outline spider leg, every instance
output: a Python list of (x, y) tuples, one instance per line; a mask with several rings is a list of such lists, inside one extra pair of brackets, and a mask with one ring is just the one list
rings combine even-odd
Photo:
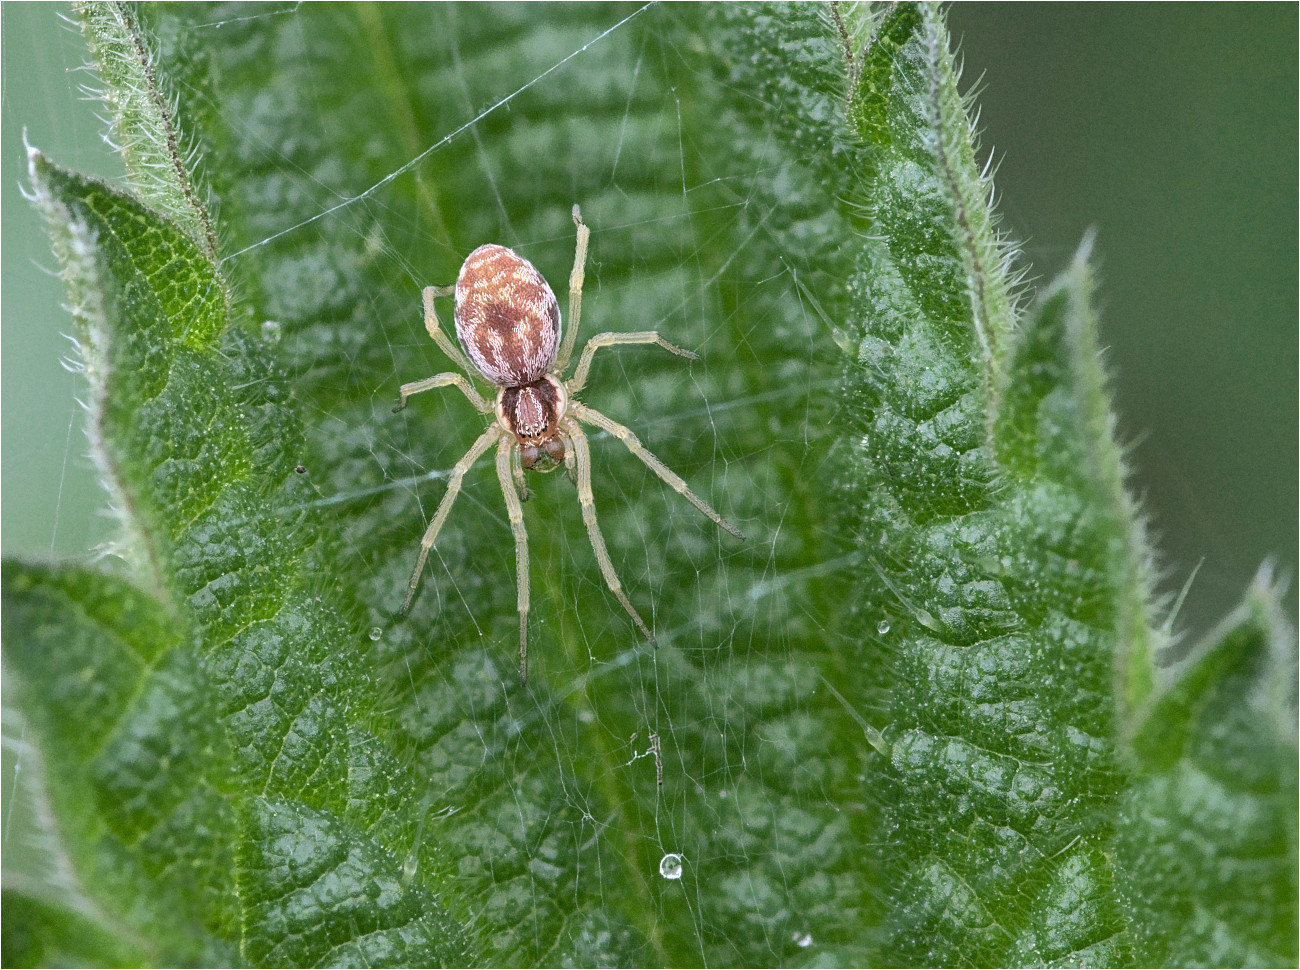
[(571, 379), (565, 384), (571, 396), (575, 394), (585, 386), (589, 369), (595, 352), (602, 347), (633, 344), (655, 344), (677, 355), (690, 360), (699, 360), (699, 355), (671, 344), (654, 331), (640, 332), (606, 332), (595, 335), (587, 342)]
[(576, 486), (578, 482), (576, 460), (574, 450), (570, 443), (565, 447), (564, 462), (565, 470), (571, 482)]
[(696, 495), (679, 475), (673, 472), (643, 446), (631, 430), (593, 409), (573, 400), (569, 402), (569, 412), (578, 420), (602, 429), (622, 441), (626, 447), (659, 477), (683, 496), (719, 526), (738, 538), (744, 539), (743, 534), (723, 519), (715, 510)]
[(527, 683), (527, 640), (530, 603), (530, 586), (527, 535), (523, 515), (522, 504), (515, 485), (513, 453), (518, 451), (516, 444), (509, 436), (503, 436), (499, 444), (496, 461), (498, 474), (515, 542), (517, 578), (517, 599), (519, 619), (520, 677), (521, 683)]
[(427, 286), (422, 292), (425, 315), (426, 330), (442, 351), (467, 374), (473, 374), (475, 370), (459, 347), (448, 337), (441, 327), (435, 309), (434, 300), (439, 297), (453, 296), (455, 289), (454, 285), (447, 286)]
[(591, 458), (586, 436), (576, 422), (567, 421), (567, 436), (577, 473), (577, 488), (583, 516), (592, 546), (607, 585), (652, 645), (657, 648), (657, 641), (624, 593), (611, 561), (597, 522), (591, 483)]
[(567, 367), (576, 341), (580, 319), (582, 291), (585, 272), (585, 263), (590, 233), (589, 228), (583, 223), (579, 207), (576, 203), (572, 210), (572, 216), (577, 231), (574, 263), (569, 282), (569, 328), (564, 336), (554, 373), (561, 373)]
[(483, 398), (476, 388), (462, 375), (454, 372), (446, 372), (430, 378), (402, 385), (398, 404), (391, 409), (396, 413), (404, 409), (410, 396), (435, 388), (455, 385), (481, 413), (492, 413), (495, 406)]
[(522, 502), (527, 502), (533, 497), (533, 491), (527, 487), (522, 460), (521, 448), (512, 448), (512, 456), (511, 463), (514, 482)]
[(405, 616), (409, 611), (416, 593), (420, 577), (428, 556), (460, 490), (462, 481), (467, 471), (491, 446), (501, 433), (500, 425), (494, 423), (479, 437), (454, 467), (449, 477), (448, 487), (422, 540), (420, 552), (409, 585), (407, 594), (398, 615)]

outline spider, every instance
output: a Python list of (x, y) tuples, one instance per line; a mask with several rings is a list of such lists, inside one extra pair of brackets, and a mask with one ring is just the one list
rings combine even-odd
[[(521, 496), (528, 497), (523, 471), (550, 472), (563, 465), (576, 486), (588, 535), (607, 586), (651, 644), (657, 647), (655, 638), (622, 589), (598, 525), (592, 492), (590, 446), (581, 424), (591, 425), (617, 438), (652, 471), (719, 526), (742, 540), (743, 535), (689, 489), (685, 481), (650, 453), (629, 429), (575, 399), (585, 385), (593, 356), (599, 348), (628, 344), (655, 344), (687, 360), (698, 360), (698, 355), (671, 344), (654, 331), (597, 334), (588, 341), (569, 380), (562, 380), (577, 338), (589, 231), (576, 204), (571, 211), (577, 234), (574, 264), (569, 281), (570, 327), (561, 344), (561, 320), (557, 300), (549, 284), (529, 262), (508, 248), (491, 244), (478, 247), (464, 261), (454, 285), (426, 287), (423, 292), (426, 330), (442, 351), (465, 373), (447, 372), (401, 386), (395, 412), (403, 409), (412, 395), (439, 387), (456, 386), (479, 412), (495, 418), (453, 468), (444, 495), (422, 539), (420, 551), (399, 616), (408, 614), (424, 567), (468, 470), (496, 443), (496, 466), (516, 547), (520, 680), (526, 683), (529, 601), (528, 546)], [(435, 311), (435, 298), (455, 295), (454, 323), (459, 349), (442, 330)], [(472, 381), (476, 374), (499, 389), (494, 403), (483, 397)]]

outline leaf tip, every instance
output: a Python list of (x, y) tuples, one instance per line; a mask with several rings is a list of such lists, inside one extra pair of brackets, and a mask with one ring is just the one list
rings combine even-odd
[(46, 155), (38, 148), (28, 141), (26, 125), (22, 133), (24, 150), (27, 160), (28, 175), (32, 185), (31, 189), (23, 189), (24, 196), (29, 201), (39, 204), (48, 194), (45, 185), (50, 164)]
[(1088, 227), (1085, 231), (1072, 261), (1072, 268), (1076, 271), (1088, 271), (1092, 263), (1093, 252), (1098, 234), (1098, 227), (1094, 225)]

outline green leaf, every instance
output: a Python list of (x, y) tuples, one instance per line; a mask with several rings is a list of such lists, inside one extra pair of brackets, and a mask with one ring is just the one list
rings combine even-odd
[(193, 148), (174, 114), (174, 93), (168, 86), (168, 78), (158, 76), (154, 38), (142, 23), (136, 6), (125, 3), (78, 2), (74, 5), (83, 25), (83, 32), (104, 88), (99, 93), (111, 108), (110, 124), (113, 138), (130, 171), (134, 189), (143, 200), (162, 213), (197, 244), (209, 262), (218, 259), (217, 231), (187, 157)]
[(1094, 286), (1087, 262), (1091, 245), (1088, 241), (1076, 257), (1073, 266), (1048, 289), (1018, 335), (1005, 372), (1003, 398), (996, 414), (993, 439), (1001, 468), (1022, 481), (1054, 482), (1080, 498), (1087, 512), (1074, 517), (1079, 537), (1091, 532), (1092, 554), (1060, 559), (1061, 543), (1049, 537), (1054, 554), (1032, 568), (1036, 582), (1050, 592), (1035, 595), (1056, 597), (1060, 608), (1076, 612), (1093, 624), (1111, 627), (1117, 635), (1115, 663), (1117, 713), (1125, 719), (1147, 700), (1153, 677), (1152, 655), (1157, 638), (1148, 629), (1148, 555), (1139, 517), (1123, 486), (1124, 468), (1113, 438), (1113, 426), (1100, 365), (1096, 317), (1091, 305)]
[[(1234, 925), (1234, 906), (1209, 888), (1221, 876), (1208, 866), (1173, 890), (1170, 859), (1196, 824), (1191, 809), (1172, 826), (1138, 824), (1146, 854), (1120, 852), (1116, 829), (1134, 812), (1128, 802), (1149, 785), (1129, 743), (1157, 678), (1152, 658), (1162, 639), (1150, 621), (1148, 551), (1124, 481), (1099, 363), (1086, 245), (1074, 265), (1019, 321), (1011, 313), (1015, 280), (995, 234), (940, 24), (925, 8), (901, 7), (873, 26), (851, 107), (858, 132), (867, 141), (873, 180), (866, 196), (880, 234), (865, 245), (855, 291), (861, 337), (848, 378), (850, 427), (859, 435), (847, 460), (849, 520), (863, 554), (861, 626), (872, 666), (888, 676), (879, 726), (890, 749), (875, 766), (885, 837), (882, 858), (890, 962), (978, 964), (1224, 962), (1240, 953), (1207, 938), (1162, 950), (1152, 944), (1180, 920), (1156, 891), (1187, 893), (1205, 907), (1201, 922)], [(1294, 846), (1274, 821), (1256, 824), (1247, 842), (1261, 842), (1290, 866), (1245, 906), (1255, 923), (1284, 930), (1295, 923)], [(1279, 757), (1263, 772), (1294, 816), (1294, 757)], [(1137, 919), (1128, 879), (1149, 908)], [(1294, 752), (1294, 714), (1279, 723)], [(1244, 753), (1221, 750), (1219, 771)], [(1229, 847), (1210, 839), (1212, 860)]]
[[(164, 55), (186, 79), (184, 109), (200, 119), (204, 158), (218, 160), (233, 266), (259, 320), (275, 320), (296, 393), (312, 418), (306, 464), (347, 551), (331, 561), (341, 584), (361, 590), (379, 635), (374, 648), (404, 750), (424, 780), (405, 800), (421, 807), (447, 847), (439, 866), (457, 875), (448, 908), (481, 927), (484, 962), (764, 962), (804, 957), (811, 943), (836, 960), (864, 952), (865, 861), (854, 851), (862, 808), (842, 806), (862, 758), (860, 729), (820, 678), (837, 665), (817, 622), (790, 624), (783, 576), (824, 569), (833, 554), (813, 527), (816, 493), (802, 485), (807, 412), (773, 396), (774, 381), (791, 385), (807, 407), (818, 390), (806, 359), (781, 352), (792, 340), (811, 347), (821, 323), (800, 312), (798, 289), (787, 281), (755, 292), (751, 280), (779, 272), (779, 246), (717, 212), (734, 208), (734, 193), (682, 193), (682, 164), (692, 184), (709, 183), (714, 159), (679, 147), (677, 102), (702, 139), (717, 125), (694, 91), (720, 63), (696, 50), (685, 73), (671, 59), (709, 34), (696, 11), (593, 7), (532, 13), (360, 6), (302, 19), (226, 20), (218, 33), (195, 26), (223, 19), (211, 9), (187, 8), (158, 19)], [(489, 239), (516, 246), (556, 282), (572, 261), (574, 202), (593, 230), (583, 316), (585, 331), (656, 328), (704, 358), (688, 370), (670, 356), (634, 348), (597, 359), (584, 401), (627, 423), (704, 497), (752, 534), (739, 548), (611, 441), (596, 441), (596, 504), (613, 560), (633, 601), (652, 618), (661, 649), (647, 647), (603, 585), (568, 481), (536, 476), (526, 514), (533, 558), (531, 675), (525, 691), (514, 674), (515, 598), (513, 551), (495, 481), (471, 472), (408, 621), (394, 622), (421, 533), (446, 486), (446, 473), (485, 426), (456, 395), (423, 395), (396, 418), (388, 411), (400, 383), (448, 369), (422, 329), (420, 287), (454, 279), (460, 259)], [(818, 71), (837, 70), (837, 49), (822, 42)], [(511, 98), (459, 136), (467, 114)], [(682, 857), (681, 879), (661, 876), (662, 858)], [(329, 125), (304, 107), (302, 91), (329, 110)], [(330, 208), (374, 185), (362, 204)], [(475, 138), (495, 146), (486, 163)], [(785, 540), (782, 520), (802, 523)], [(700, 274), (720, 281), (702, 292)], [(825, 751), (824, 736), (847, 738)]]
[(1110, 963), (1125, 960), (1124, 921), (1112, 894), (1107, 811), (1121, 789), (1112, 694), (1121, 591), (1133, 580), (1125, 523), (1098, 485), (1110, 446), (1106, 424), (1096, 424), (1096, 357), (1088, 334), (1087, 292), (1067, 282), (1061, 296), (1048, 295), (1016, 334), (1009, 294), (1014, 286), (992, 224), (940, 22), (927, 10), (901, 6), (878, 27), (889, 53), (868, 57), (857, 89), (859, 132), (871, 142), (877, 174), (869, 194), (880, 235), (866, 244), (853, 284), (860, 340), (848, 377), (848, 414), (856, 439), (848, 460), (850, 524), (862, 553), (860, 599), (865, 664), (887, 676), (880, 726), (891, 752), (873, 766), (885, 834), (881, 865), (890, 900), (885, 915), (892, 962), (920, 964)]
[[(941, 15), (929, 7), (356, 5), (296, 8), (86, 6), (81, 13), (128, 165), (130, 193), (75, 176), (33, 154), (33, 187), (66, 273), (88, 376), (95, 452), (123, 526), (128, 575), (5, 564), (5, 647), (46, 773), (52, 811), (85, 901), (72, 916), (29, 908), (22, 953), (144, 953), (143, 962), (661, 965), (1140, 963), (1287, 956), (1282, 931), (1294, 924), (1295, 829), (1280, 822), (1294, 795), (1294, 698), (1268, 701), (1223, 661), (1166, 681), (1158, 671), (1146, 543), (1124, 486), (1098, 354), (1087, 251), (1035, 301), (1022, 300), (1013, 251), (999, 235)], [(572, 264), (574, 203), (592, 229), (582, 331), (655, 329), (702, 358), (690, 364), (647, 347), (602, 351), (582, 399), (621, 422), (749, 537), (742, 545), (722, 533), (611, 438), (593, 438), (595, 502), (614, 568), (660, 644), (645, 644), (606, 586), (566, 476), (530, 476), (531, 677), (519, 682), (514, 544), (491, 470), (471, 468), (407, 619), (396, 616), (418, 545), (452, 468), (487, 424), (458, 394), (424, 393), (393, 415), (398, 386), (449, 368), (424, 331), (421, 288), (454, 279), (463, 256), (484, 241), (512, 245), (559, 284)], [(1170, 911), (1233, 928), (1241, 912), (1218, 895), (1259, 845), (1269, 888), (1250, 912), (1263, 931), (1177, 940)], [(1244, 712), (1267, 709), (1277, 730), (1266, 765), (1243, 781)], [(1165, 877), (1184, 840), (1208, 827), (1218, 834), (1177, 885)], [(1215, 816), (1189, 770), (1235, 781)], [(1252, 833), (1235, 842), (1213, 827), (1223, 817)], [(1295, 657), (1274, 624), (1269, 656)]]
[(0, 938), (0, 957), (6, 967), (71, 966), (132, 967), (143, 965), (146, 959), (144, 953), (127, 948), (113, 933), (81, 914), (54, 902), (27, 895), (19, 891), (7, 889), (3, 891), (3, 934)]
[(1167, 965), (1274, 966), (1297, 962), (1297, 821), (1296, 660), (1294, 634), (1282, 614), (1278, 589), (1265, 569), (1241, 605), (1202, 644), (1166, 672), (1133, 740), (1141, 771), (1122, 802), (1118, 857), (1126, 876), (1121, 886), (1145, 949), (1144, 962)]
[(403, 869), (378, 843), (360, 836), (340, 820), (295, 802), (254, 798), (249, 805), (239, 866), (244, 929), (243, 957), (256, 965), (287, 965), (378, 966), (407, 964), (416, 954), (455, 959), (445, 945), (460, 932), (424, 888), (404, 877)]
[[(147, 962), (229, 962), (234, 953), (221, 941), (233, 921), (232, 845), (238, 828), (226, 795), (231, 754), (214, 718), (213, 694), (180, 630), (152, 598), (120, 580), (85, 571), (57, 570), (6, 563), (3, 572), (5, 661), (20, 683), (21, 708), (41, 742), (46, 788), (93, 919), (58, 913), (35, 903), (18, 924), (31, 938), (21, 949), (31, 955), (68, 946), (147, 955)], [(82, 928), (82, 942), (64, 940), (62, 930)], [(36, 931), (31, 920), (47, 926), (46, 935)]]
[[(255, 955), (265, 916), (254, 909), (235, 910), (235, 848), (248, 852), (276, 834), (237, 820), (252, 795), (281, 797), (314, 809), (332, 823), (335, 841), (365, 847), (360, 860), (337, 877), (364, 899), (373, 879), (427, 850), (411, 845), (417, 821), (392, 817), (391, 789), (404, 771), (370, 729), (377, 697), (362, 655), (357, 625), (323, 602), (310, 571), (314, 535), (299, 528), (302, 502), (295, 465), (302, 439), (262, 344), (226, 324), (225, 294), (212, 264), (189, 236), (134, 200), (58, 168), (32, 152), (32, 182), (65, 268), (94, 399), (93, 424), (102, 468), (134, 537), (139, 574), (153, 595), (128, 589), (110, 577), (6, 567), (7, 650), (29, 686), (26, 703), (45, 747), (65, 757), (58, 799), (85, 860), (87, 893), (117, 910), (125, 899), (139, 902), (120, 914), (128, 936), (147, 933), (159, 956), (224, 963), (235, 944)], [(386, 942), (379, 949), (391, 963), (462, 962), (463, 938), (429, 894), (415, 887), (406, 920), (424, 930)], [(237, 872), (241, 894), (252, 898), (264, 881), (281, 879), (272, 855), (255, 855)], [(356, 920), (330, 940), (339, 953), (371, 953), (370, 927)], [(194, 923), (213, 939), (182, 930), (157, 936), (154, 924), (178, 920)], [(298, 858), (330, 857), (334, 847), (308, 845)], [(153, 877), (153, 894), (119, 880)], [(84, 807), (88, 790), (98, 811)]]

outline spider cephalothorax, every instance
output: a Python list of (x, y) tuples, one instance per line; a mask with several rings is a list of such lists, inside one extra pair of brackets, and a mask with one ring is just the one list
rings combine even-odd
[(520, 444), (522, 465), (526, 469), (544, 472), (552, 470), (564, 461), (565, 451), (560, 427), (567, 410), (567, 395), (561, 382), (548, 375), (539, 380), (521, 387), (506, 387), (499, 392), (496, 410), (498, 420), (504, 429), (514, 435)]
[[(550, 286), (532, 264), (509, 249), (495, 245), (482, 245), (466, 258), (454, 286), (424, 289), (426, 329), (441, 349), (464, 370), (466, 377), (452, 371), (402, 386), (396, 411), (402, 409), (411, 395), (437, 387), (455, 385), (479, 411), (496, 417), (452, 470), (446, 492), (425, 534), (401, 613), (409, 611), (426, 560), (469, 468), (496, 443), (497, 469), (516, 545), (521, 679), (526, 680), (527, 628), (529, 605), (528, 552), (520, 494), (525, 470), (547, 472), (564, 464), (576, 484), (588, 534), (606, 583), (645, 636), (653, 643), (653, 635), (622, 590), (597, 524), (591, 487), (590, 451), (580, 422), (592, 425), (621, 440), (642, 462), (722, 528), (741, 538), (741, 534), (691, 491), (684, 481), (645, 449), (630, 430), (573, 398), (584, 385), (595, 350), (605, 346), (652, 343), (693, 361), (697, 355), (670, 344), (653, 331), (599, 334), (589, 340), (569, 381), (561, 379), (574, 347), (580, 313), (583, 272), (589, 233), (575, 205), (573, 215), (578, 241), (569, 289), (571, 331), (561, 344), (562, 327), (558, 304)], [(440, 328), (434, 308), (435, 297), (455, 295), (456, 348)], [(485, 399), (471, 381), (476, 374), (498, 388), (495, 403)]]

